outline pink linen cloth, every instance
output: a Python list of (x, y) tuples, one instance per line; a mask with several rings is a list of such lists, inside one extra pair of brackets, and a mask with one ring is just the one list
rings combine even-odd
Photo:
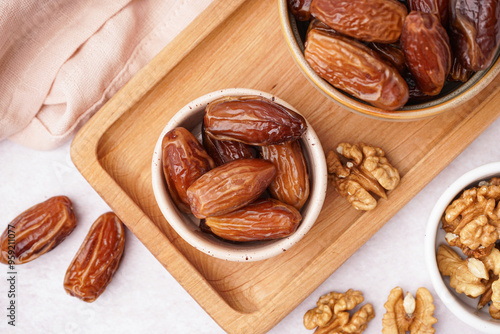
[(210, 4), (212, 0), (0, 0), (0, 141), (7, 138), (23, 145), (42, 150), (52, 149), (70, 139), (81, 126), (142, 67), (148, 62), (204, 9)]

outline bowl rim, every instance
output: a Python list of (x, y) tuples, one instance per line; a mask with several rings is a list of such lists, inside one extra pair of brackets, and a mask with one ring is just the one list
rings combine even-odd
[(436, 249), (438, 245), (437, 236), (437, 232), (440, 227), (440, 220), (445, 209), (460, 192), (481, 180), (492, 177), (496, 175), (500, 175), (500, 162), (493, 162), (478, 167), (471, 170), (461, 176), (449, 185), (439, 198), (433, 208), (429, 216), (426, 229), (424, 242), (425, 254), (425, 262), (433, 285), (439, 297), (450, 311), (462, 321), (475, 328), (488, 333), (498, 333), (500, 329), (500, 322), (494, 319), (486, 320), (470, 312), (457, 297), (445, 284), (442, 276), (438, 269), (436, 255)]
[[(188, 226), (184, 221), (179, 224), (177, 215), (182, 214), (173, 203), (164, 184), (161, 160), (161, 143), (165, 134), (172, 129), (187, 120), (192, 113), (200, 112), (210, 101), (227, 96), (236, 96), (255, 95), (270, 99), (300, 114), (296, 109), (285, 101), (273, 94), (257, 90), (245, 88), (226, 88), (208, 93), (190, 102), (183, 107), (168, 121), (161, 133), (155, 146), (151, 165), (153, 192), (157, 203), (163, 215), (169, 224), (181, 238), (193, 247), (206, 254), (220, 259), (239, 262), (246, 262), (263, 260), (283, 253), (299, 241), (310, 229), (314, 224), (322, 208), (326, 195), (328, 177), (325, 157), (321, 143), (314, 130), (306, 119), (307, 129), (301, 138), (304, 145), (308, 147), (311, 164), (314, 160), (314, 173), (310, 172), (311, 186), (307, 210), (297, 230), (290, 237), (268, 241), (258, 247), (253, 245), (249, 246), (242, 244), (237, 247), (223, 244), (200, 236), (201, 233), (193, 233), (193, 226)], [(185, 214), (184, 218), (190, 216)]]
[[(335, 88), (315, 73), (304, 58), (302, 51), (294, 37), (295, 36), (289, 18), (289, 13), (287, 4), (287, 0), (279, 0), (279, 14), (282, 31), (289, 50), (295, 62), (301, 71), (305, 76), (318, 90), (338, 104), (357, 114), (372, 118), (393, 121), (408, 121), (419, 120), (435, 116), (444, 112), (466, 101), (471, 98), (486, 87), (496, 76), (500, 71), (500, 48), (498, 48), (495, 61), (485, 70), (476, 72), (474, 75), (478, 75), (478, 79), (474, 80), (470, 80), (454, 91), (448, 94), (452, 98), (444, 99), (448, 96), (441, 97), (436, 105), (429, 105), (429, 102), (402, 108), (404, 110), (392, 111), (387, 111), (370, 105), (348, 96)], [(421, 108), (418, 110), (413, 110), (417, 108)]]

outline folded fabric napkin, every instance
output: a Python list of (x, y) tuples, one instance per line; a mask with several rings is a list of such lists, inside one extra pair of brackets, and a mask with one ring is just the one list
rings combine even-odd
[(84, 123), (141, 68), (148, 62), (204, 9), (210, 4), (211, 0), (0, 0), (0, 141), (7, 138), (24, 145), (45, 150), (54, 148), (71, 138), (79, 127)]

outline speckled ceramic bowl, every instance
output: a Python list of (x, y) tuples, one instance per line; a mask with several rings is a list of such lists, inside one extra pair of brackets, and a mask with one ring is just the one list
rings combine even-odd
[(191, 102), (178, 111), (165, 127), (158, 139), (154, 152), (152, 163), (152, 182), (155, 198), (164, 216), (171, 226), (184, 240), (197, 249), (211, 256), (229, 261), (254, 261), (266, 259), (282, 253), (298, 242), (309, 230), (315, 222), (323, 205), (327, 187), (327, 168), (324, 153), (320, 142), (310, 124), (301, 139), (304, 154), (307, 161), (311, 186), (309, 199), (301, 210), (302, 220), (295, 233), (288, 237), (278, 240), (241, 243), (233, 243), (224, 241), (199, 230), (199, 220), (192, 215), (185, 214), (178, 210), (170, 196), (163, 175), (161, 159), (161, 145), (164, 135), (173, 128), (180, 126), (184, 127), (191, 131), (197, 138), (201, 137), (201, 124), (206, 106), (209, 102), (225, 96), (257, 95), (270, 99), (295, 111), (297, 111), (284, 101), (270, 94), (250, 89), (233, 88), (216, 91), (203, 96)]
[[(478, 184), (481, 180), (488, 180), (495, 176), (500, 176), (500, 161), (482, 166), (470, 171), (459, 178), (448, 187), (437, 201), (429, 217), (426, 230), (425, 241), (425, 256), (427, 268), (430, 275), (432, 283), (439, 297), (450, 311), (467, 324), (485, 333), (500, 333), (500, 320), (496, 320), (491, 317), (488, 312), (488, 306), (486, 306), (479, 312), (476, 307), (478, 302), (478, 298), (474, 299), (458, 293), (449, 285), (449, 277), (443, 277), (440, 273), (437, 264), (436, 256), (439, 245), (447, 243), (445, 239), (445, 232), (441, 227), (440, 220), (446, 208), (463, 190)], [(462, 251), (456, 247), (455, 251), (462, 256)]]
[(355, 113), (378, 119), (389, 120), (398, 120), (405, 121), (421, 119), (437, 115), (448, 110), (451, 110), (460, 104), (474, 97), (477, 93), (481, 91), (496, 77), (500, 70), (499, 52), (498, 51), (494, 62), (488, 69), (475, 73), (466, 83), (462, 84), (457, 83), (446, 85), (442, 92), (432, 100), (421, 104), (406, 105), (400, 110), (392, 111), (388, 111), (372, 106), (337, 89), (321, 78), (308, 64), (304, 56), (304, 37), (307, 30), (298, 23), (288, 9), (287, 4), (287, 0), (279, 0), (279, 11), (282, 30), (289, 49), (294, 60), (308, 80), (319, 90), (332, 100)]

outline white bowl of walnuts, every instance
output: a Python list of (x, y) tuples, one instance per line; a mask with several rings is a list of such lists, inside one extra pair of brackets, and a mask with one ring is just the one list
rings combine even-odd
[(232, 88), (212, 92), (190, 102), (175, 114), (165, 127), (157, 141), (152, 162), (152, 181), (155, 198), (162, 213), (175, 232), (193, 247), (208, 255), (225, 260), (236, 261), (257, 261), (281, 254), (298, 242), (311, 228), (319, 214), (325, 198), (327, 185), (327, 171), (324, 153), (320, 142), (311, 126), (300, 113), (284, 101), (271, 94), (251, 89)]
[(499, 248), (500, 206), (500, 161), (476, 168), (463, 175), (449, 186), (438, 200), (429, 217), (425, 240), (426, 262), (434, 288), (440, 298), (453, 314), (461, 320), (483, 332), (500, 333), (500, 252)]

